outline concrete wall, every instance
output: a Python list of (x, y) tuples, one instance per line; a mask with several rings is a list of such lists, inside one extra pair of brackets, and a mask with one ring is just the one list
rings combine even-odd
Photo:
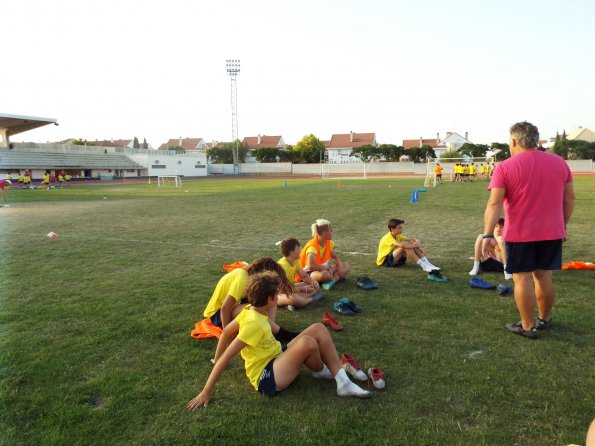
[(145, 167), (147, 171), (146, 175), (153, 176), (159, 176), (174, 175), (192, 177), (206, 176), (209, 172), (206, 163), (206, 154), (178, 155), (166, 155), (161, 152), (155, 151), (155, 153), (147, 154), (127, 154), (128, 157), (137, 163)]

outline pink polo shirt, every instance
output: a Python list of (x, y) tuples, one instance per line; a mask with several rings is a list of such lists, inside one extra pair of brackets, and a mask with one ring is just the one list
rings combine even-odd
[(566, 162), (559, 156), (537, 150), (530, 150), (511, 157), (499, 164), (494, 171), (488, 190), (495, 188), (505, 188), (504, 207), (506, 220), (503, 236), (504, 240), (510, 242), (523, 242), (564, 239), (566, 235), (563, 211), (563, 197), (566, 184), (573, 181), (572, 174)]

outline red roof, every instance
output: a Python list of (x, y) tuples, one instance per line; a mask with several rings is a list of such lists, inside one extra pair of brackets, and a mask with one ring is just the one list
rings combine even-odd
[(159, 150), (166, 150), (170, 147), (180, 147), (186, 150), (196, 150), (198, 145), (200, 144), (203, 138), (182, 138), (180, 142), (180, 138), (174, 138), (168, 140), (168, 142), (160, 145)]
[(333, 134), (330, 141), (328, 145), (326, 145), (328, 149), (339, 148), (350, 148), (359, 147), (365, 145), (371, 145), (376, 144), (375, 133), (348, 133), (346, 134)]
[(427, 145), (433, 148), (439, 147), (438, 146), (438, 142), (436, 138), (429, 139), (425, 139), (421, 138), (423, 139), (411, 139), (403, 140), (403, 144), (404, 149), (417, 148), (421, 147), (423, 145)]
[(260, 143), (258, 142), (259, 136), (249, 137), (245, 137), (242, 142), (250, 149), (266, 148), (270, 148), (281, 147), (282, 143), (282, 136), (275, 136), (261, 135), (260, 138)]

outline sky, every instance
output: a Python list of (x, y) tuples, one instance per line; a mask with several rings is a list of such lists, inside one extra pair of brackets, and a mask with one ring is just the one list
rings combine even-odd
[(239, 136), (281, 135), (287, 144), (294, 144), (310, 132), (325, 141), (334, 133), (375, 133), (378, 143), (401, 144), (404, 139), (445, 137), (447, 131), (467, 133), (473, 143), (507, 142), (509, 125), (526, 119), (539, 127), (543, 140), (565, 130), (568, 134), (580, 126), (595, 130), (594, 47), (595, 2), (588, 0), (433, 0), (293, 0), (174, 0), (151, 2), (144, 0), (23, 0), (2, 3), (0, 10), (5, 51), (0, 72), (0, 113), (56, 118), (60, 125), (44, 127), (11, 137), (12, 141), (48, 142), (74, 138), (92, 140), (145, 138), (155, 148), (171, 138), (201, 137), (208, 141), (231, 141), (232, 129), (230, 82), (225, 65), (226, 59), (240, 59), (241, 71), (237, 79)]

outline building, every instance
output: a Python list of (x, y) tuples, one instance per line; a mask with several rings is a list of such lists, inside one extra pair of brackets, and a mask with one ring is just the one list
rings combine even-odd
[(352, 132), (345, 134), (333, 134), (330, 141), (325, 142), (325, 146), (329, 163), (338, 163), (361, 162), (359, 158), (355, 157), (351, 157), (351, 153), (354, 148), (369, 145), (378, 146), (376, 139), (375, 133), (357, 133)]
[(403, 146), (405, 150), (415, 147), (421, 147), (425, 145), (432, 147), (437, 157), (440, 158), (440, 155), (446, 151), (457, 150), (467, 143), (472, 143), (468, 139), (468, 132), (466, 132), (464, 137), (455, 132), (447, 132), (444, 139), (440, 139), (440, 134), (436, 133), (436, 138), (428, 139), (421, 137), (418, 139), (409, 139), (403, 140)]
[(260, 134), (256, 136), (245, 137), (242, 142), (248, 149), (248, 153), (246, 159), (246, 163), (256, 162), (255, 153), (256, 150), (264, 148), (277, 148), (282, 150), (286, 150), (286, 144), (281, 136), (277, 136), (261, 135)]
[(184, 138), (180, 137), (176, 139), (169, 139), (166, 143), (159, 145), (159, 150), (167, 150), (178, 147), (182, 148), (186, 153), (201, 152), (207, 150), (208, 146), (207, 142), (202, 138)]

